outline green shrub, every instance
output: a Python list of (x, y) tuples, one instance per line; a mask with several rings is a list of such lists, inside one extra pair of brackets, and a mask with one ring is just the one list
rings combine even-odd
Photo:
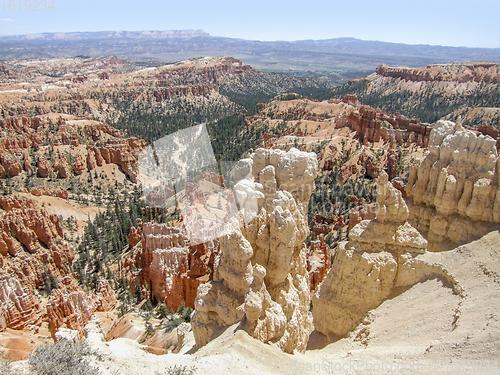
[(88, 357), (95, 354), (85, 342), (72, 343), (66, 340), (62, 340), (52, 344), (47, 344), (42, 346), (38, 346), (36, 350), (28, 356), (28, 363), (33, 373), (40, 375), (98, 375), (100, 370), (90, 365)]

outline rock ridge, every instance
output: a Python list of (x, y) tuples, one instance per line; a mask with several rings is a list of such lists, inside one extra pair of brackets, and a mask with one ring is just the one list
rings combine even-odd
[(257, 149), (251, 157), (240, 161), (236, 169), (239, 177), (235, 186), (235, 196), (241, 208), (238, 216), (231, 218), (231, 228), (219, 238), (220, 251), (215, 260), (213, 281), (199, 286), (192, 323), (197, 348), (204, 346), (222, 329), (239, 322), (239, 327), (263, 342), (275, 342), (284, 352), (304, 351), (312, 326), (310, 314), (310, 283), (307, 268), (307, 251), (304, 242), (309, 232), (307, 220), (307, 209), (310, 196), (313, 190), (318, 166), (316, 154), (303, 152), (293, 148), (287, 152), (279, 150)]

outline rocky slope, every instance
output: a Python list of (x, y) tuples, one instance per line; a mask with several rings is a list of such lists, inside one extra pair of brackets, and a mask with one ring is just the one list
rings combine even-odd
[(66, 327), (79, 331), (83, 337), (83, 328), (95, 311), (108, 311), (116, 306), (116, 296), (106, 281), (102, 280), (94, 293), (88, 293), (82, 290), (74, 280), (70, 269), (74, 256), (74, 251), (66, 242), (60, 220), (57, 215), (50, 215), (44, 210), (37, 209), (32, 201), (5, 195), (0, 200), (1, 207), (0, 216), (1, 227), (0, 240), (0, 299), (1, 303), (0, 314), (0, 332), (10, 329), (38, 331), (44, 322), (48, 323), (52, 338), (59, 327)]
[(220, 251), (215, 261), (213, 281), (199, 286), (192, 323), (194, 335), (198, 349), (205, 345), (224, 328), (236, 323), (253, 337), (264, 342), (274, 342), (284, 351), (290, 353), (295, 350), (304, 351), (311, 326), (309, 311), (309, 278), (306, 266), (306, 249), (304, 241), (309, 231), (306, 213), (310, 195), (313, 191), (317, 168), (316, 155), (292, 149), (287, 153), (277, 150), (258, 149), (251, 158), (240, 161), (239, 168), (247, 177), (236, 182), (235, 189), (241, 209), (241, 215), (232, 219), (231, 226), (220, 239)]
[(288, 149), (293, 146), (308, 151), (313, 151), (317, 153), (320, 167), (324, 174), (331, 172), (335, 175), (335, 181), (343, 185), (346, 181), (365, 175), (371, 178), (376, 178), (380, 170), (387, 170), (391, 179), (399, 175), (405, 175), (408, 161), (419, 156), (421, 148), (427, 146), (432, 125), (423, 123), (415, 118), (409, 118), (400, 114), (392, 114), (360, 103), (355, 95), (344, 96), (341, 100), (333, 99), (321, 102), (298, 97), (297, 94), (277, 97), (268, 103), (259, 105), (260, 111), (255, 115), (246, 117), (247, 126), (240, 136), (245, 139), (260, 136), (254, 143), (262, 147)]
[(54, 112), (95, 118), (128, 131), (132, 135), (151, 141), (179, 129), (243, 112), (258, 102), (291, 90), (308, 90), (325, 91), (329, 88), (319, 81), (297, 78), (276, 73), (260, 72), (236, 59), (228, 57), (202, 58), (191, 59), (156, 67), (142, 68), (126, 63), (118, 58), (112, 57), (97, 59), (75, 58), (5, 62), (4, 70), (13, 73), (2, 76), (0, 83), (0, 117), (41, 115)]
[(387, 174), (383, 171), (380, 176), (377, 191), (376, 219), (362, 221), (350, 231), (349, 242), (338, 251), (331, 270), (317, 290), (313, 298), (313, 309), (315, 329), (319, 332), (332, 338), (346, 336), (356, 328), (367, 315), (368, 311), (379, 306), (383, 301), (418, 282), (432, 278), (443, 278), (452, 285), (455, 283), (445, 270), (418, 260), (417, 255), (426, 252), (427, 242), (417, 230), (408, 223), (409, 210), (400, 192), (389, 183)]
[(405, 189), (411, 199), (411, 222), (434, 242), (450, 241), (457, 243), (467, 242), (485, 234), (493, 223), (500, 223), (499, 209), (500, 201), (498, 174), (498, 153), (496, 147), (496, 141), (488, 136), (478, 135), (463, 128), (460, 124), (440, 120), (431, 134), (428, 154), (422, 161), (411, 168), (409, 181)]
[[(367, 318), (369, 310), (377, 307), (385, 300), (422, 281), (437, 278), (462, 298), (466, 298), (464, 291), (454, 274), (441, 264), (429, 261), (433, 256), (426, 256), (426, 249), (440, 252), (477, 239), (498, 227), (498, 180), (498, 155), (494, 139), (464, 129), (461, 125), (439, 120), (430, 134), (429, 152), (422, 161), (412, 166), (406, 189), (408, 206), (400, 193), (388, 180), (388, 176), (383, 172), (379, 177), (377, 204), (373, 209), (377, 216), (375, 220), (363, 220), (351, 229), (348, 243), (338, 251), (332, 269), (317, 289), (313, 299), (315, 329), (331, 338), (348, 336)], [(362, 327), (356, 334), (364, 341)]]
[[(484, 62), (475, 63), (461, 63), (430, 65), (420, 68), (390, 67), (382, 65), (377, 68), (376, 72), (364, 78), (352, 81), (345, 85), (333, 90), (334, 96), (338, 97), (349, 94), (355, 94), (363, 103), (392, 112), (398, 112), (417, 117), (427, 122), (434, 122), (458, 109), (483, 107), (494, 108), (500, 108), (498, 97), (500, 70), (500, 64)], [(475, 117), (467, 124), (476, 128), (480, 125), (490, 125), (486, 118)]]
[[(217, 249), (217, 242), (203, 243), (191, 246), (186, 231), (183, 226), (175, 227), (166, 224), (148, 223), (139, 222), (137, 226), (133, 228), (129, 237), (132, 241), (131, 245), (140, 241), (140, 247), (133, 258), (127, 258), (121, 261), (121, 267), (122, 276), (129, 277), (130, 285), (135, 286), (136, 280), (142, 285), (147, 284), (150, 289), (148, 297), (155, 303), (160, 302), (165, 303), (168, 308), (175, 311), (182, 305), (193, 308), (198, 286), (207, 281), (213, 270), (213, 264)], [(134, 272), (137, 268), (138, 272)]]
[(93, 170), (106, 164), (117, 164), (133, 182), (137, 182), (137, 156), (145, 146), (145, 141), (137, 138), (122, 138), (118, 130), (106, 124), (89, 120), (64, 120), (61, 116), (56, 119), (35, 117), (10, 117), (0, 121), (0, 128), (2, 132), (0, 138), (0, 177), (4, 178), (16, 176), (24, 172), (28, 175), (35, 175), (44, 178), (54, 175), (61, 179), (80, 175), (85, 172)]

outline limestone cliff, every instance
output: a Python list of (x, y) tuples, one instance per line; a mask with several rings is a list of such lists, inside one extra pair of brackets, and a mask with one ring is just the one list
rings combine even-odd
[(208, 343), (219, 330), (240, 321), (240, 327), (256, 338), (264, 342), (275, 342), (284, 351), (290, 353), (295, 350), (304, 351), (312, 327), (310, 314), (309, 277), (306, 263), (307, 251), (304, 242), (309, 232), (307, 220), (307, 209), (310, 196), (313, 190), (318, 165), (316, 155), (292, 149), (288, 152), (277, 150), (258, 149), (249, 159), (241, 160), (236, 170), (240, 179), (235, 186), (235, 195), (241, 209), (238, 215), (232, 218), (230, 228), (220, 239), (220, 251), (215, 261), (213, 281), (199, 287), (192, 323), (196, 343), (198, 348)]
[(430, 136), (429, 152), (420, 164), (414, 165), (411, 169), (408, 183), (405, 188), (410, 199), (410, 223), (427, 235), (429, 240), (434, 242), (451, 241), (455, 243), (462, 243), (484, 234), (491, 225), (487, 223), (500, 223), (500, 198), (498, 169), (500, 164), (496, 147), (496, 140), (465, 129), (460, 125), (447, 121), (438, 121)]

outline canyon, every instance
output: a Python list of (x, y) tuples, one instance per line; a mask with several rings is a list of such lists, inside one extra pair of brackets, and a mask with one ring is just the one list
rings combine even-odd
[[(500, 215), (498, 132), (492, 121), (472, 126), (466, 122), (476, 116), (463, 110), (435, 122), (365, 104), (365, 94), (348, 93), (320, 101), (288, 91), (305, 81), (262, 74), (239, 60), (227, 57), (190, 59), (174, 64), (140, 69), (116, 57), (7, 62), (0, 72), (0, 188), (0, 351), (21, 374), (29, 371), (26, 357), (40, 344), (64, 340), (86, 342), (96, 353), (87, 357), (103, 374), (161, 372), (180, 363), (195, 367), (200, 373), (290, 373), (297, 364), (335, 362), (438, 363), (442, 370), (460, 358), (493, 362), (498, 356), (498, 319), (500, 259), (498, 252)], [(140, 152), (147, 149), (156, 163), (170, 161), (164, 150), (145, 148), (151, 139), (178, 130), (178, 123), (165, 113), (190, 113), (181, 124), (186, 128), (204, 109), (215, 105), (221, 112), (204, 113), (209, 136), (248, 146), (224, 176), (202, 169), (192, 173), (200, 181), (174, 185), (157, 192), (140, 189)], [(466, 85), (476, 94), (479, 86), (496, 85), (497, 64), (472, 63), (418, 68), (380, 68), (362, 84), (400, 85)], [(192, 213), (223, 212), (221, 229), (212, 239), (196, 244), (182, 201), (188, 202)], [(241, 99), (250, 92), (274, 97), (250, 113)], [(209, 121), (222, 114), (242, 119), (224, 126)], [(231, 189), (223, 202), (209, 195), (215, 186)], [(142, 139), (136, 131), (142, 126), (150, 139)]]
[[(262, 207), (243, 227), (234, 217), (234, 227), (220, 238), (220, 248), (214, 262), (213, 279), (200, 287), (192, 320), (193, 331), (179, 326), (179, 346), (174, 353), (158, 356), (144, 351), (145, 347), (132, 340), (119, 337), (105, 344), (102, 324), (96, 316), (87, 326), (86, 342), (111, 359), (106, 370), (120, 369), (130, 373), (145, 367), (159, 371), (180, 362), (209, 374), (230, 371), (238, 373), (287, 373), (302, 366), (319, 363), (333, 369), (336, 364), (349, 363), (349, 359), (369, 363), (384, 362), (396, 367), (411, 363), (429, 370), (430, 363), (443, 371), (457, 365), (456, 358), (479, 357), (483, 364), (496, 358), (499, 326), (495, 313), (499, 292), (496, 276), (500, 269), (500, 258), (494, 249), (499, 240), (498, 224), (478, 233), (468, 233), (449, 249), (445, 245), (456, 238), (435, 236), (424, 225), (427, 215), (422, 207), (438, 212), (446, 219), (457, 218), (460, 200), (467, 200), (467, 207), (474, 207), (475, 193), (464, 196), (453, 193), (456, 212), (444, 213), (439, 202), (440, 192), (431, 181), (439, 181), (437, 169), (443, 174), (454, 175), (459, 187), (470, 178), (467, 171), (480, 169), (488, 160), (496, 174), (498, 154), (494, 140), (465, 129), (458, 124), (443, 121), (434, 124), (429, 141), (429, 152), (411, 168), (407, 196), (393, 186), (385, 172), (378, 174), (377, 199), (373, 209), (377, 217), (361, 221), (351, 229), (348, 241), (341, 242), (331, 268), (315, 290), (312, 299), (312, 312), (299, 314), (303, 306), (296, 294), (300, 290), (310, 290), (305, 249), (276, 224), (300, 228), (299, 234), (308, 231), (301, 218), (310, 180), (318, 166), (316, 156), (293, 149), (287, 152), (259, 149), (249, 158), (240, 161), (240, 168), (248, 171), (246, 178), (239, 181), (246, 189), (251, 186)], [(175, 230), (152, 226), (149, 230), (164, 247), (173, 246)], [(281, 335), (296, 322), (307, 328), (308, 335)], [(280, 243), (274, 253), (280, 259), (261, 257), (261, 253), (274, 243)], [(488, 227), (483, 218), (466, 216), (474, 228)], [(420, 184), (429, 186), (429, 203), (421, 202)], [(491, 179), (489, 194), (498, 193), (498, 183), (490, 175), (476, 177)], [(457, 162), (467, 166), (462, 175), (455, 174)], [(291, 312), (295, 319), (288, 321), (286, 311)], [(371, 373), (366, 367), (360, 367), (360, 373)], [(296, 292), (291, 285), (303, 285)], [(272, 295), (278, 291), (279, 298), (275, 301)], [(96, 359), (93, 364), (104, 370)]]
[[(117, 303), (115, 293), (106, 280), (101, 280), (95, 291), (88, 293), (81, 288), (72, 275), (70, 267), (75, 255), (73, 250), (65, 240), (60, 220), (57, 215), (49, 215), (46, 210), (36, 208), (32, 200), (8, 196), (0, 197), (2, 210), (0, 212), (2, 227), (0, 246), (1, 250), (1, 287), (0, 333), (9, 330), (24, 330), (36, 333), (46, 325), (53, 339), (59, 327), (65, 327), (75, 330), (83, 337), (84, 327), (90, 319), (94, 312), (113, 310)], [(18, 355), (13, 347), (13, 358)]]

